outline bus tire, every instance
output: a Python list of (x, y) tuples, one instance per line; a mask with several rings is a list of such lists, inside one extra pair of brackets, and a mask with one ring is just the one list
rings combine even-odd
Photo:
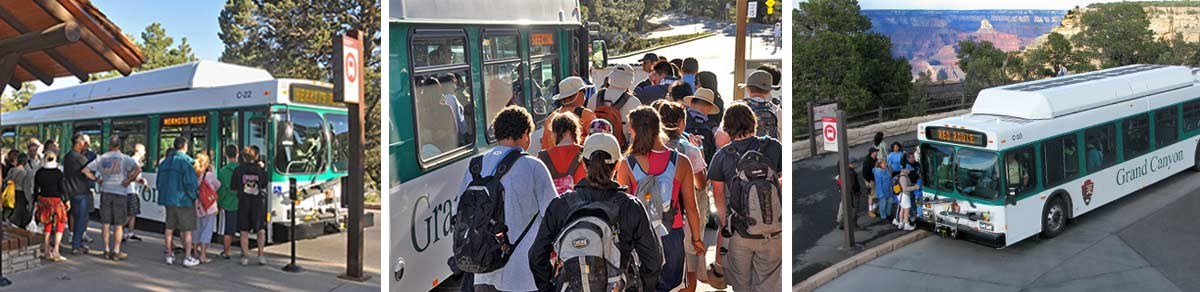
[(1067, 204), (1062, 196), (1055, 195), (1047, 202), (1043, 209), (1041, 220), (1042, 227), (1041, 238), (1054, 238), (1063, 232), (1066, 228), (1069, 216)]
[(1194, 164), (1192, 168), (1191, 167), (1192, 171), (1200, 172), (1200, 143), (1198, 143), (1195, 152), (1193, 159)]

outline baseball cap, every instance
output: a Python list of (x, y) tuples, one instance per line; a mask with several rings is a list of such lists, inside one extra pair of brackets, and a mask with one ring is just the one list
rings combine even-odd
[(659, 57), (654, 53), (648, 53), (644, 55), (639, 61), (659, 61)]
[(586, 138), (581, 154), (585, 159), (591, 157), (592, 154), (597, 151), (601, 151), (610, 155), (610, 158), (604, 161), (605, 163), (614, 164), (622, 159), (621, 150), (620, 146), (615, 136), (605, 133), (599, 133), (597, 134), (593, 134)]
[(613, 125), (606, 120), (600, 119), (594, 119), (588, 126), (588, 133), (613, 133)]
[(629, 89), (633, 84), (634, 72), (632, 67), (626, 64), (617, 64), (613, 69), (608, 78), (609, 85), (619, 89)]
[(774, 90), (773, 79), (770, 73), (762, 70), (755, 70), (747, 76), (745, 84), (741, 84), (741, 87), (754, 87), (763, 90), (767, 91)]
[(560, 100), (565, 98), (574, 96), (578, 92), (581, 90), (594, 87), (593, 86), (586, 84), (582, 78), (575, 76), (571, 76), (560, 81), (558, 85), (559, 90), (559, 94), (553, 95), (553, 100)]

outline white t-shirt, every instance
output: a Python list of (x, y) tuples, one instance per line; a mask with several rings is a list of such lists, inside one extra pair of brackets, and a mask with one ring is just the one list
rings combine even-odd
[(133, 171), (138, 168), (137, 162), (132, 158), (117, 151), (111, 151), (105, 153), (97, 158), (87, 165), (87, 168), (95, 175), (101, 179), (100, 186), (100, 191), (104, 193), (119, 194), (126, 194), (129, 188), (122, 184), (127, 177), (128, 173)]

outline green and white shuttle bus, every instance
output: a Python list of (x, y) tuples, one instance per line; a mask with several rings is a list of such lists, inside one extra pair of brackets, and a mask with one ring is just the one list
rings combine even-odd
[(389, 165), (390, 251), (388, 263), (391, 273), (388, 285), (392, 290), (425, 291), (437, 287), (452, 275), (446, 261), (451, 255), (451, 213), (460, 183), (470, 159), (497, 145), (488, 122), (504, 107), (517, 104), (530, 110), (537, 125), (531, 148), (538, 149), (542, 122), (554, 108), (552, 96), (557, 93), (557, 83), (565, 77), (596, 73), (592, 65), (603, 67), (607, 61), (602, 42), (591, 43), (576, 0), (484, 0), (414, 1), (392, 0), (388, 40), (389, 126), (390, 136), (387, 147)]
[(288, 180), (295, 177), (302, 198), (297, 207), (297, 238), (307, 237), (341, 229), (346, 212), (341, 203), (341, 178), (346, 176), (349, 142), (347, 111), (341, 104), (333, 102), (331, 85), (315, 81), (274, 78), (265, 70), (207, 61), (200, 61), (34, 94), (26, 109), (2, 114), (0, 132), (4, 138), (0, 147), (22, 149), (31, 138), (57, 141), (63, 152), (68, 151), (72, 134), (83, 133), (91, 136), (91, 149), (99, 154), (108, 151), (107, 138), (115, 134), (123, 138), (122, 153), (131, 154), (136, 144), (143, 144), (147, 151), (142, 174), (150, 183), (141, 192), (141, 218), (162, 223), (166, 210), (158, 204), (154, 180), (157, 163), (171, 146), (175, 138), (181, 136), (190, 138), (189, 156), (204, 152), (212, 153), (215, 168), (224, 166), (223, 145), (258, 146), (271, 178), (271, 191), (267, 206), (270, 232), (275, 241), (286, 240), (289, 219)]
[(1082, 215), (1186, 169), (1200, 169), (1197, 161), (1200, 139), (1200, 76), (1197, 69), (1177, 66), (1151, 65), (1133, 65), (1080, 74), (991, 88), (982, 91), (969, 114), (918, 124), (925, 199), (918, 225), (945, 236), (962, 238), (994, 247), (1005, 247), (1037, 234), (1050, 238), (1063, 232), (1069, 219)]

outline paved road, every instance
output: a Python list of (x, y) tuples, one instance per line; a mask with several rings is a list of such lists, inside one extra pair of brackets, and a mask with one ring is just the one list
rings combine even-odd
[[(380, 229), (377, 221), (375, 227), (367, 228), (364, 234), (364, 272), (372, 278), (363, 283), (341, 280), (335, 277), (344, 272), (345, 232), (297, 242), (298, 264), (307, 270), (297, 274), (284, 272), (279, 269), (288, 262), (289, 248), (286, 244), (266, 247), (269, 261), (268, 266), (240, 266), (235, 259), (229, 260), (219, 259), (220, 244), (210, 246), (210, 256), (214, 261), (191, 269), (182, 267), (178, 262), (173, 266), (167, 266), (163, 261), (161, 234), (139, 233), (145, 242), (131, 242), (122, 249), (131, 255), (127, 261), (118, 262), (102, 259), (97, 251), (93, 250), (91, 255), (69, 256), (67, 247), (62, 250), (69, 260), (61, 263), (43, 262), (42, 268), (7, 276), (15, 283), (6, 289), (17, 291), (279, 291), (380, 291), (379, 259), (380, 255)], [(93, 223), (88, 232), (98, 241), (91, 245), (99, 249), (99, 225)]]
[(1200, 291), (1200, 253), (1196, 248), (1200, 243), (1200, 225), (1195, 223), (1200, 205), (1200, 174), (1186, 171), (1123, 199), (1077, 218), (1060, 237), (1046, 240), (1031, 238), (1004, 249), (993, 249), (967, 242), (934, 237), (925, 239), (876, 259), (836, 279), (818, 291), (965, 291)]
[[(735, 37), (732, 25), (727, 25), (727, 27), (711, 30), (720, 32), (716, 35), (673, 46), (663, 48), (652, 51), (658, 55), (671, 59), (693, 57), (697, 59), (701, 71), (712, 71), (717, 75), (720, 94), (726, 99), (726, 104), (731, 103), (734, 88), (733, 73), (734, 68), (733, 55), (735, 44)], [(754, 26), (759, 29), (755, 30), (756, 37), (748, 54), (748, 59), (782, 59), (783, 51), (774, 52), (769, 41), (770, 27), (764, 26)], [(642, 56), (640, 53), (625, 58), (610, 60), (610, 63), (637, 63)]]
[[(844, 231), (838, 230), (834, 220), (838, 206), (841, 202), (840, 193), (833, 179), (836, 174), (837, 155), (827, 154), (793, 162), (792, 183), (796, 191), (793, 200), (793, 229), (792, 246), (794, 258), (792, 267), (793, 281), (797, 283), (851, 255), (837, 249), (845, 244)], [(902, 234), (889, 224), (876, 224), (873, 218), (866, 217), (864, 211), (859, 216), (859, 226), (865, 227), (854, 234), (857, 243), (869, 247), (881, 242), (885, 242)], [(916, 142), (916, 132), (908, 134), (884, 138), (885, 143), (896, 141), (909, 144)], [(868, 143), (852, 146), (850, 154), (855, 157), (864, 157), (869, 147)], [(866, 210), (865, 198), (860, 205), (859, 210)]]

